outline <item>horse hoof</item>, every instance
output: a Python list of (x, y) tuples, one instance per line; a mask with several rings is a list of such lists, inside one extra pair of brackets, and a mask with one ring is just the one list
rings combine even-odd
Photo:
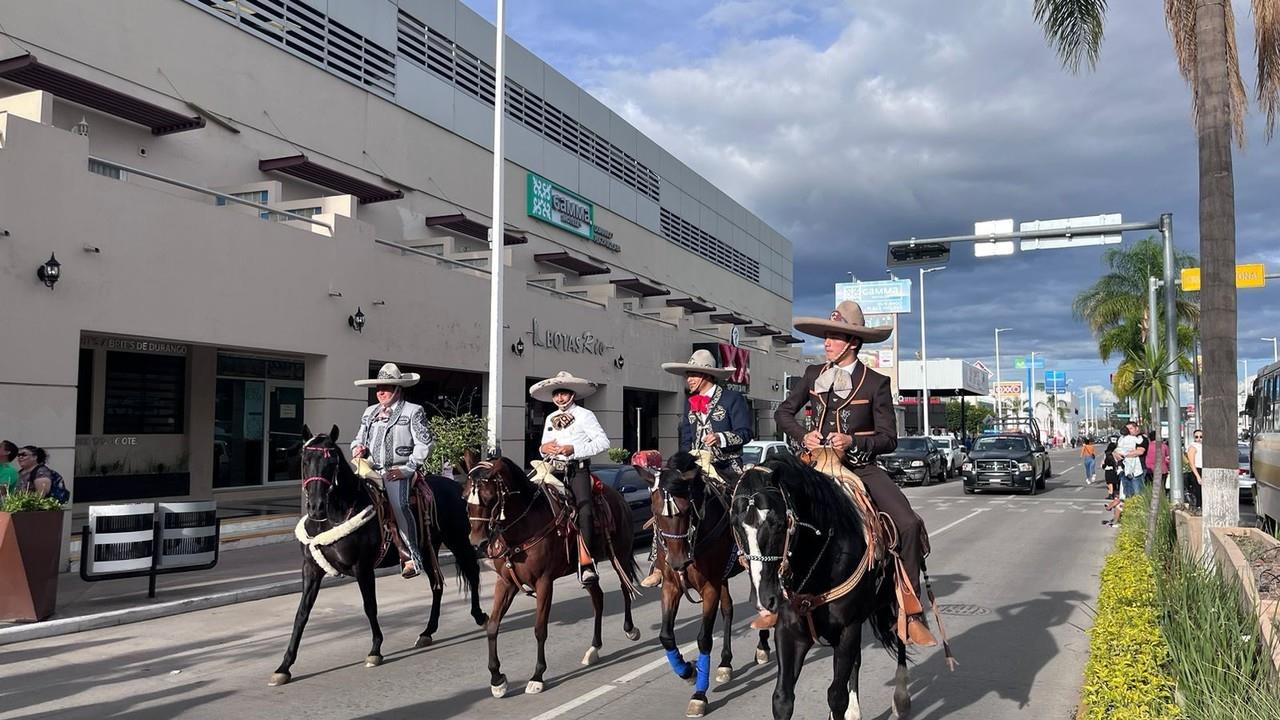
[(413, 648), (418, 649), (427, 647), (433, 644), (433, 638), (429, 635), (424, 635), (418, 637)]
[(484, 626), (489, 621), (489, 616), (485, 613), (480, 613), (480, 614), (473, 616), (477, 626)]
[(367, 668), (380, 666), (383, 662), (383, 657), (379, 655), (370, 655), (366, 657), (365, 664)]
[(526, 694), (538, 694), (544, 691), (544, 683), (539, 681), (532, 681), (532, 680), (527, 683), (526, 690)]
[(284, 685), (290, 682), (291, 678), (291, 674), (287, 672), (278, 672), (272, 674), (267, 685), (270, 687), (274, 687)]
[(704, 717), (706, 713), (707, 701), (696, 699), (692, 699), (687, 706), (686, 715), (687, 718), (697, 718)]
[(641, 634), (638, 628), (633, 627), (632, 629), (624, 631), (626, 636), (628, 640), (632, 641), (636, 641), (640, 639)]
[(593, 665), (599, 662), (600, 657), (598, 648), (592, 646), (585, 653), (581, 664), (585, 666)]
[(500, 684), (491, 686), (490, 689), (491, 693), (494, 698), (503, 698), (506, 694), (508, 689), (508, 685), (506, 681), (504, 681)]
[(728, 683), (732, 680), (733, 670), (730, 666), (717, 667), (715, 674), (715, 682), (718, 684)]
[(758, 648), (755, 652), (755, 660), (757, 665), (763, 665), (768, 663), (770, 659), (770, 654), (768, 650)]

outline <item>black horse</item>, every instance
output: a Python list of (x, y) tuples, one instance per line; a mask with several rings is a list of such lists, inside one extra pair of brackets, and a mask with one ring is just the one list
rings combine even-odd
[(855, 720), (861, 717), (857, 695), (864, 620), (870, 622), (875, 637), (897, 655), (894, 704), (899, 719), (910, 713), (905, 645), (897, 638), (893, 572), (889, 563), (875, 563), (848, 592), (828, 602), (806, 606), (807, 602), (855, 577), (867, 550), (863, 529), (855, 504), (830, 478), (791, 458), (772, 460), (748, 469), (739, 480), (732, 497), (732, 518), (762, 607), (779, 614), (775, 640), (778, 652), (778, 674), (772, 700), (775, 720), (791, 719), (794, 708), (795, 688), (806, 655), (816, 641), (822, 640), (833, 646), (834, 674), (827, 693), (831, 717)]
[[(728, 581), (739, 569), (728, 509), (728, 490), (711, 486), (692, 454), (683, 452), (673, 455), (659, 473), (657, 485), (651, 495), (651, 505), (662, 552), (658, 560), (663, 573), (661, 639), (671, 669), (680, 677), (695, 684), (685, 717), (702, 717), (707, 710), (710, 675), (710, 659), (717, 608), (724, 622), (721, 658), (715, 674), (716, 683), (725, 683), (732, 679), (733, 659), (731, 646), (733, 607)], [(692, 665), (682, 657), (675, 638), (675, 621), (682, 596), (695, 590), (701, 609), (697, 662)], [(769, 659), (768, 630), (760, 630), (756, 653), (757, 663), (762, 664)]]
[[(305, 425), (302, 436), (310, 438), (302, 445), (302, 469), (306, 516), (300, 528), (309, 537), (332, 541), (316, 545), (324, 563), (340, 574), (356, 577), (374, 641), (366, 658), (366, 668), (382, 664), (381, 646), (383, 637), (377, 618), (375, 571), (386, 549), (378, 517), (364, 481), (357, 476), (337, 442), (339, 430), (335, 425), (328, 434), (312, 435)], [(430, 524), (431, 547), (421, 549), (437, 555), (442, 542), (452, 551), (459, 576), (469, 589), (472, 615), (478, 625), (484, 625), (488, 617), (480, 608), (478, 557), (468, 538), (470, 529), (459, 485), (445, 477), (429, 476), (425, 478), (436, 500), (435, 522)], [(314, 556), (310, 545), (303, 543), (303, 588), (290, 640), (282, 662), (268, 682), (273, 687), (290, 681), (290, 668), (295, 661), (302, 634), (326, 572)], [(420, 569), (428, 574), (433, 590), (432, 607), (426, 629), (417, 637), (416, 649), (430, 645), (439, 620), (443, 578), (435, 577), (436, 562)]]

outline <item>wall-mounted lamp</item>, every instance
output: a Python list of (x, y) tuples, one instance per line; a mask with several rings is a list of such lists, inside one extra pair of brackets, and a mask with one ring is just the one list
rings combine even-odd
[(525, 350), (525, 346), (522, 339), (518, 339), (516, 342), (511, 345), (511, 351), (517, 356), (522, 356)]
[(60, 264), (56, 259), (55, 255), (51, 253), (50, 259), (37, 268), (36, 274), (39, 280), (47, 287), (52, 290), (54, 286), (60, 278)]
[(363, 328), (366, 322), (366, 317), (358, 305), (356, 313), (348, 317), (348, 325), (358, 333), (362, 333)]
[(772, 382), (772, 390), (775, 392), (780, 391), (781, 387), (779, 382), (775, 380), (775, 381)]
[(82, 119), (71, 128), (71, 132), (76, 135), (85, 137), (89, 137), (89, 126), (84, 116), (82, 116)]
[(376, 300), (371, 304), (374, 306), (379, 307), (386, 306), (386, 303), (387, 304), (385, 300)]
[(621, 369), (624, 367), (625, 361), (623, 356), (619, 355), (613, 362), (613, 364), (616, 368)]
[(331, 285), (329, 288), (328, 293), (329, 296), (338, 298), (343, 297), (342, 292)]

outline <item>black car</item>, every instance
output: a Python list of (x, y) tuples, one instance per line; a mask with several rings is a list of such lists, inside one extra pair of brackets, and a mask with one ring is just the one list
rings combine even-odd
[(631, 464), (597, 464), (593, 463), (591, 467), (592, 474), (605, 485), (613, 488), (619, 492), (630, 508), (633, 530), (638, 541), (642, 538), (648, 543), (652, 533), (643, 527), (652, 515), (651, 504), (651, 491), (646, 481)]
[(963, 485), (965, 494), (972, 494), (978, 489), (1020, 489), (1032, 494), (1044, 487), (1044, 479), (1047, 474), (1047, 453), (1042, 452), (1042, 446), (1030, 435), (1018, 433), (981, 436), (976, 440), (968, 457), (962, 466)]
[(876, 461), (894, 481), (901, 485), (910, 483), (928, 485), (934, 480), (945, 481), (948, 471), (949, 460), (944, 452), (930, 437), (903, 437), (898, 439), (897, 446), (893, 452), (877, 456)]

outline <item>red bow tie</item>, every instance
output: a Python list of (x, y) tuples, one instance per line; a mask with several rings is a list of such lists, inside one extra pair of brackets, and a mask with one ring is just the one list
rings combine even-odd
[(710, 398), (709, 396), (698, 394), (689, 397), (689, 402), (690, 408), (693, 412), (703, 414), (707, 413), (709, 406)]

